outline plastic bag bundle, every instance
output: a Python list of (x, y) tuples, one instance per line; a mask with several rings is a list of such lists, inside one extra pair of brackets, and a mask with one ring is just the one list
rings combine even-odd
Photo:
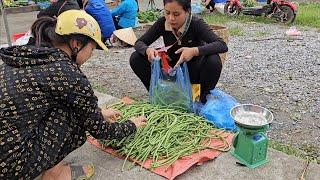
[(210, 95), (207, 96), (207, 100), (206, 104), (202, 107), (199, 114), (206, 118), (209, 122), (213, 123), (216, 127), (233, 131), (237, 131), (237, 127), (235, 124), (234, 119), (233, 119), (230, 114), (230, 110), (235, 106), (239, 104), (238, 103), (235, 98), (234, 98), (226, 93), (216, 88), (210, 91)]
[(153, 104), (157, 104), (185, 110), (192, 111), (192, 100), (191, 85), (188, 71), (186, 63), (179, 67), (175, 70), (169, 69), (169, 72), (167, 72), (161, 67), (161, 63), (160, 58), (154, 58), (152, 65), (152, 70), (150, 86), (149, 95), (150, 102)]

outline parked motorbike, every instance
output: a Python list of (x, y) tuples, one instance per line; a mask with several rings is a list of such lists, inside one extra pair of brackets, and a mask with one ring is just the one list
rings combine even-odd
[(293, 22), (296, 16), (297, 10), (298, 9), (296, 5), (286, 0), (267, 0), (267, 4), (263, 6), (255, 7), (245, 7), (245, 6), (241, 4), (240, 0), (227, 0), (227, 2), (224, 7), (224, 13), (230, 16), (235, 16), (240, 14), (241, 13), (246, 15), (263, 16), (264, 16), (275, 19), (276, 21), (281, 22), (285, 24), (288, 24)]

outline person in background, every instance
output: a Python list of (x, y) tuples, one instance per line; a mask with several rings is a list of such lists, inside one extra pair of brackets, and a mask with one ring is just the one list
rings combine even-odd
[(215, 0), (203, 0), (205, 1), (205, 5), (207, 9), (211, 12), (213, 12), (215, 9)]
[(135, 27), (136, 25), (136, 20), (138, 13), (138, 5), (136, 1), (137, 0), (121, 0), (120, 4), (118, 6), (111, 10), (112, 15), (116, 29), (120, 29), (124, 28)]
[(135, 0), (137, 4), (138, 8), (137, 12), (141, 11), (140, 10), (139, 8), (139, 4), (138, 0)]
[(95, 19), (98, 23), (101, 29), (102, 35), (102, 41), (106, 43), (107, 40), (110, 44), (110, 42), (109, 40), (115, 30), (116, 30), (111, 13), (109, 9), (109, 8), (104, 1), (105, 0), (84, 0), (83, 3), (83, 9)]
[(138, 128), (146, 123), (146, 117), (133, 117), (122, 123), (112, 122), (112, 117), (120, 117), (122, 113), (113, 109), (99, 109), (98, 101), (87, 78), (80, 68), (90, 57), (94, 49), (99, 46), (107, 52), (107, 47), (101, 42), (101, 32), (98, 24), (94, 18), (82, 10), (68, 10), (61, 14), (57, 18), (43, 17), (36, 20), (31, 27), (33, 35), (36, 41), (34, 45), (14, 46), (0, 49), (0, 59), (4, 62), (0, 67), (0, 102), (1, 106), (0, 113), (0, 179), (33, 179), (40, 175), (42, 180), (55, 180), (88, 179), (94, 174), (94, 165), (74, 165), (66, 164), (62, 161), (66, 156), (86, 142), (86, 131), (98, 139), (121, 139), (135, 133)]
[(77, 1), (75, 0), (50, 0), (51, 4), (49, 7), (45, 9), (40, 11), (37, 15), (37, 18), (44, 17), (42, 16), (56, 17), (63, 12), (67, 10), (74, 9), (80, 10), (80, 7)]
[(167, 49), (168, 56), (172, 59), (169, 63), (170, 66), (176, 68), (183, 62), (187, 62), (187, 63), (191, 84), (200, 84), (201, 88), (200, 96), (200, 100), (203, 104), (207, 101), (206, 96), (210, 94), (210, 90), (214, 89), (219, 79), (222, 68), (222, 63), (218, 54), (223, 53), (228, 51), (228, 47), (222, 38), (218, 37), (208, 25), (201, 18), (191, 15), (191, 5), (190, 0), (163, 0), (164, 6), (164, 16), (156, 21), (145, 34), (137, 40), (134, 47), (136, 51), (131, 54), (130, 61), (130, 65), (135, 74), (140, 78), (147, 90), (149, 90), (151, 75), (151, 65), (152, 61), (158, 54), (157, 50), (149, 46), (161, 36)]
[(78, 6), (79, 4), (80, 9), (83, 9), (84, 5), (83, 7), (83, 0), (77, 0)]

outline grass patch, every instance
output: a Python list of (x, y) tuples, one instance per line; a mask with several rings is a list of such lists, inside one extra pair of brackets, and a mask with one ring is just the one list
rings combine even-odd
[(219, 13), (220, 14), (216, 13), (212, 13), (214, 14), (206, 15), (202, 15), (202, 17), (207, 23), (212, 24), (218, 24), (223, 25), (230, 21), (230, 17), (228, 17)]
[(241, 14), (237, 19), (242, 22), (247, 23), (254, 22), (259, 23), (263, 23), (268, 24), (277, 22), (273, 19), (268, 18), (261, 16), (255, 16), (245, 15)]
[(269, 147), (276, 150), (280, 151), (286, 154), (295, 156), (309, 161), (315, 163), (320, 164), (320, 158), (319, 153), (320, 155), (320, 149), (312, 145), (304, 144), (299, 147), (300, 148), (295, 148), (292, 146), (279, 142), (272, 140), (270, 140), (269, 143)]
[(202, 17), (207, 23), (212, 24), (218, 24), (222, 25), (227, 23), (231, 21), (239, 21), (245, 23), (253, 23), (251, 22), (257, 23), (255, 22), (264, 23), (274, 23), (275, 21), (271, 19), (264, 17), (258, 16), (254, 16), (244, 15), (240, 14), (239, 16), (230, 17), (226, 15), (218, 13), (213, 13), (208, 15), (206, 14), (202, 15)]
[(307, 144), (303, 144), (305, 145), (300, 146), (300, 148), (298, 148), (304, 152), (304, 156), (309, 157), (310, 160), (311, 158), (311, 161), (316, 163), (320, 164), (320, 149), (313, 145)]
[(294, 24), (304, 26), (314, 27), (320, 30), (320, 15), (319, 11), (320, 7), (320, 3), (310, 3), (308, 4), (300, 4), (298, 8), (298, 13), (295, 20)]
[(92, 82), (94, 83), (91, 83), (93, 89), (101, 93), (107, 93), (107, 89), (102, 85), (96, 82)]
[(243, 36), (244, 34), (244, 32), (242, 28), (237, 26), (238, 27), (231, 27), (229, 30), (231, 36)]
[[(320, 7), (320, 3), (303, 3), (298, 6), (298, 13), (295, 20), (293, 24), (289, 24), (289, 26), (294, 25), (302, 26), (306, 26), (314, 28), (317, 28), (317, 31), (320, 32), (320, 15), (319, 11)], [(253, 22), (258, 23), (264, 23), (266, 24), (275, 23), (277, 22), (273, 19), (267, 18), (268, 17), (257, 16), (253, 16), (240, 14), (239, 16), (231, 17), (218, 13), (214, 13), (210, 14), (204, 14), (202, 15), (203, 19), (210, 24), (219, 24), (223, 25), (231, 21), (236, 21), (245, 23), (249, 23)]]
[(293, 147), (276, 141), (270, 140), (269, 143), (269, 147), (273, 148), (274, 149), (285, 153), (289, 155), (294, 155), (292, 156), (300, 157), (302, 153), (299, 149), (293, 148)]

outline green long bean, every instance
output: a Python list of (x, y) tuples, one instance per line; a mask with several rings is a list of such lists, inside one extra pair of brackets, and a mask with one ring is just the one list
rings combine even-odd
[[(164, 166), (168, 168), (177, 160), (184, 157), (208, 148), (223, 151), (228, 151), (230, 146), (223, 134), (224, 130), (217, 129), (203, 118), (187, 112), (171, 108), (167, 106), (154, 105), (149, 103), (136, 101), (135, 103), (128, 105), (121, 102), (109, 106), (109, 107), (120, 110), (123, 115), (119, 122), (123, 122), (134, 116), (143, 116), (147, 117), (148, 121), (146, 126), (139, 128), (135, 134), (120, 140), (99, 140), (106, 147), (114, 147), (118, 153), (125, 156), (125, 160), (122, 169), (124, 171), (125, 164), (128, 159), (133, 160), (142, 164), (149, 158), (153, 161), (150, 167), (152, 169)], [(214, 146), (210, 143), (213, 138), (222, 141), (221, 145)]]

